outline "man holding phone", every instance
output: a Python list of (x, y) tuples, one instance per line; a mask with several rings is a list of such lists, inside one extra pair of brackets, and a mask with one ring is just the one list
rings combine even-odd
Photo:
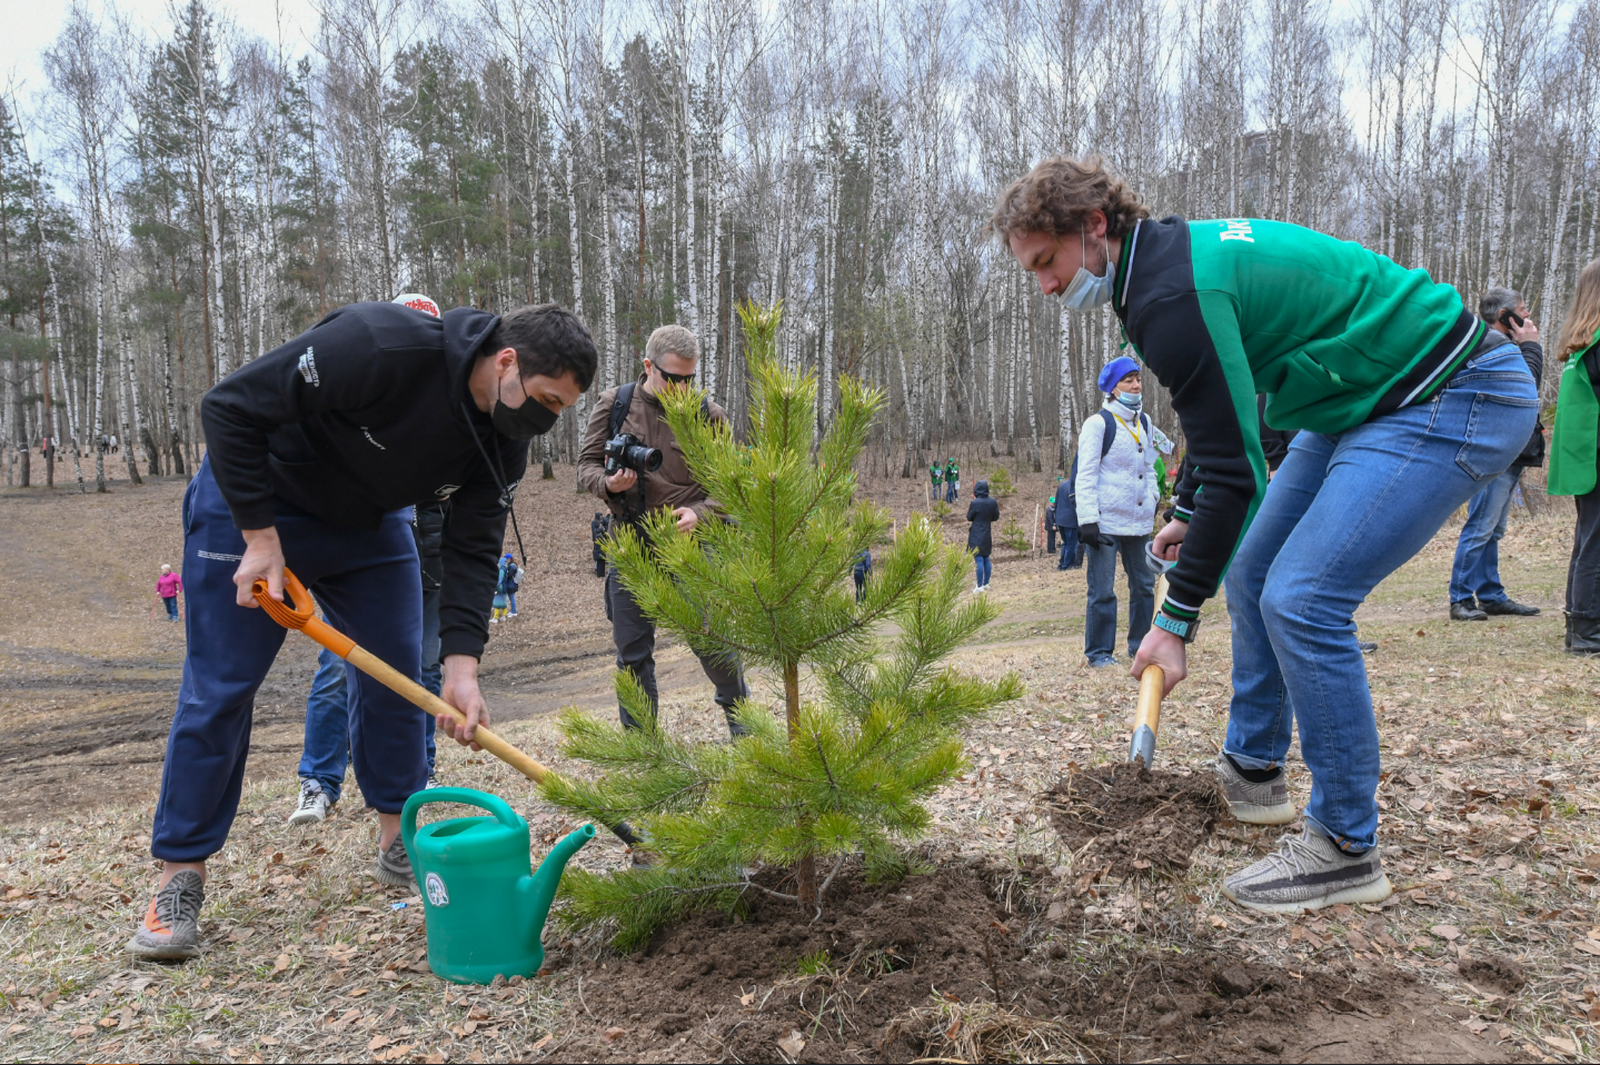
[[(1512, 501), (1525, 468), (1544, 464), (1545, 444), (1543, 426), (1536, 422), (1530, 441), (1507, 470), (1489, 482), (1470, 500), (1467, 519), (1459, 537), (1449, 586), (1450, 618), (1457, 621), (1481, 621), (1493, 616), (1530, 616), (1539, 614), (1541, 609), (1516, 602), (1507, 595), (1498, 572), (1498, 544), (1505, 532)], [(1505, 349), (1516, 346), (1538, 385), (1542, 378), (1543, 354), (1539, 332), (1520, 293), (1506, 287), (1491, 287), (1480, 300), (1479, 315), (1491, 331), (1501, 335)]]

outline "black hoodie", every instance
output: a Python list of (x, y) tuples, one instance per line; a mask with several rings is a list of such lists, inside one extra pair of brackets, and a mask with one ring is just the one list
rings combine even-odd
[[(444, 584), (440, 610), (441, 655), (482, 653), (510, 498), (525, 471), (527, 444), (495, 433), (488, 415), (478, 411), (468, 390), (468, 377), (481, 347), (498, 322), (497, 316), (469, 308), (452, 309), (439, 318), (392, 303), (364, 303), (338, 308), (304, 334), (236, 370), (204, 395), (201, 412), (212, 472), (240, 530), (274, 525), (274, 497), (338, 526), (377, 529), (384, 514), (434, 499), (452, 501), (443, 539)], [(499, 467), (489, 471), (473, 435)]]

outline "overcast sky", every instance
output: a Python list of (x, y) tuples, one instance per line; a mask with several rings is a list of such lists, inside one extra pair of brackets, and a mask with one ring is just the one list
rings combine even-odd
[[(41, 56), (64, 27), (69, 4), (58, 0), (4, 0), (10, 12), (0, 37), (0, 85), (16, 84), (24, 106), (46, 85)], [(280, 20), (287, 52), (298, 53), (306, 47), (306, 37), (317, 25), (317, 14), (310, 0), (211, 0), (210, 6), (220, 20), (231, 20), (243, 29), (272, 41), (278, 40)], [(169, 0), (118, 0), (116, 7), (145, 30), (161, 37), (168, 36), (175, 21)], [(105, 10), (102, 0), (88, 0), (87, 7), (98, 15)]]

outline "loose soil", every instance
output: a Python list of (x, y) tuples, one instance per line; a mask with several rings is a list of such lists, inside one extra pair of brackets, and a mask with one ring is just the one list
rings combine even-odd
[(1032, 1050), (1071, 1060), (1398, 1061), (1444, 1060), (1486, 1062), (1525, 1060), (1523, 1053), (1475, 1039), (1461, 1025), (1469, 1015), (1401, 971), (1380, 966), (1307, 973), (1242, 960), (1231, 952), (1204, 950), (1182, 955), (1152, 951), (1090, 956), (1040, 919), (1057, 884), (1007, 867), (957, 864), (879, 886), (848, 875), (831, 891), (822, 917), (810, 922), (791, 903), (752, 890), (741, 918), (705, 913), (665, 931), (634, 956), (599, 955), (580, 967), (583, 1012), (574, 1035), (553, 1056), (579, 1061), (810, 1061), (1014, 1060)]
[(1214, 776), (1205, 771), (1176, 773), (1149, 769), (1141, 762), (1111, 764), (1068, 774), (1045, 793), (1054, 828), (1084, 866), (1100, 875), (1124, 877), (1148, 871), (1165, 872), (1189, 869), (1193, 852), (1220, 823), (1234, 822)]

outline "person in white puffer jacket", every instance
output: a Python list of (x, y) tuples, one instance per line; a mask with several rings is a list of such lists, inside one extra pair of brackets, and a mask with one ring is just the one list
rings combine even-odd
[(1149, 541), (1161, 493), (1157, 472), (1157, 454), (1171, 454), (1172, 444), (1142, 411), (1142, 384), (1138, 362), (1123, 355), (1109, 362), (1098, 377), (1099, 388), (1107, 397), (1099, 414), (1088, 419), (1080, 433), (1076, 463), (1075, 490), (1079, 535), (1087, 554), (1087, 585), (1085, 653), (1091, 667), (1113, 665), (1118, 606), (1113, 583), (1119, 554), (1130, 588), (1127, 654), (1134, 656), (1150, 626), (1154, 609), (1154, 579), (1142, 556)]

